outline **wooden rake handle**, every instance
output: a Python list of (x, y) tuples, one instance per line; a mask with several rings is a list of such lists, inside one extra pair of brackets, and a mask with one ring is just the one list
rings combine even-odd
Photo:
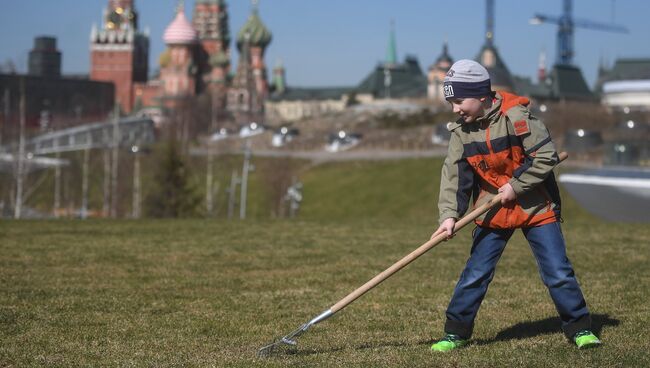
[[(339, 301), (330, 308), (332, 314), (342, 309), (388, 278), (437, 245), (447, 239), (447, 233), (442, 233), (431, 239), (391, 266)], [(483, 214), (500, 204), (501, 198), (500, 192), (488, 202), (476, 208), (456, 222), (454, 228), (454, 234)], [(559, 162), (564, 161), (569, 155), (565, 152), (559, 154)]]

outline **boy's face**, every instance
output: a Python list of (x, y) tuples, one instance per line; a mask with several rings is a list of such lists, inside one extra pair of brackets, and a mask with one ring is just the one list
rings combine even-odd
[(458, 114), (462, 118), (465, 123), (470, 123), (475, 121), (484, 114), (484, 108), (483, 103), (485, 100), (485, 98), (457, 98), (455, 99), (450, 99), (449, 102), (451, 105), (454, 113)]

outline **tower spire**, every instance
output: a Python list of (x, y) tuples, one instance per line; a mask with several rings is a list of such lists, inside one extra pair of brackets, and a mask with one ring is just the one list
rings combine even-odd
[(446, 35), (443, 44), (443, 55), (448, 56), (449, 52), (448, 51), (448, 40)]
[(395, 22), (392, 18), (391, 23), (388, 47), (386, 52), (386, 56), (385, 65), (393, 65), (397, 64), (397, 55), (395, 35)]
[(540, 53), (539, 57), (538, 70), (538, 81), (540, 84), (545, 82), (546, 80), (546, 53), (545, 48), (543, 48)]

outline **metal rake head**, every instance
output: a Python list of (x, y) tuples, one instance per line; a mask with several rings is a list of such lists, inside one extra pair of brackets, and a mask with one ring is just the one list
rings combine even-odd
[(284, 347), (289, 346), (297, 346), (296, 338), (301, 335), (309, 328), (309, 324), (303, 324), (300, 328), (281, 338), (276, 340), (272, 343), (262, 347), (258, 350), (257, 355), (259, 357), (268, 357), (274, 354), (278, 350)]
[(271, 355), (279, 348), (287, 346), (294, 346), (298, 343), (294, 340), (308, 330), (311, 326), (321, 322), (330, 317), (335, 313), (330, 309), (329, 309), (319, 315), (308, 322), (304, 324), (294, 331), (287, 335), (281, 338), (276, 340), (272, 343), (265, 346), (259, 349), (257, 355), (259, 357), (267, 357)]

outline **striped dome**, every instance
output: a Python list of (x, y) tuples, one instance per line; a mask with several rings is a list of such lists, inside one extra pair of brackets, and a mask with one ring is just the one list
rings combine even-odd
[(192, 44), (197, 42), (198, 38), (196, 31), (186, 17), (182, 8), (177, 13), (175, 18), (165, 30), (163, 38), (164, 42), (169, 45), (176, 44)]

